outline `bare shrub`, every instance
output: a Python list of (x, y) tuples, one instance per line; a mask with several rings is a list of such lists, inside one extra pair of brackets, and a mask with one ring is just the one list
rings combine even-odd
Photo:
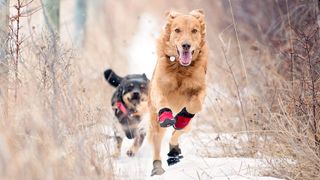
[[(103, 129), (99, 128), (104, 116), (102, 110), (98, 108), (96, 104), (88, 102), (92, 94), (87, 94), (79, 80), (81, 75), (73, 50), (65, 46), (56, 39), (52, 38), (43, 32), (39, 33), (32, 31), (28, 37), (21, 33), (23, 26), (11, 26), (11, 38), (9, 39), (12, 49), (10, 58), (8, 98), (0, 100), (8, 102), (8, 118), (1, 119), (0, 130), (0, 164), (1, 168), (0, 175), (1, 179), (98, 179), (105, 178), (112, 179), (112, 173), (113, 163), (111, 162), (110, 147), (105, 146), (101, 149), (100, 144), (105, 144), (108, 139), (103, 133)], [(16, 8), (22, 11), (26, 10), (24, 5), (25, 1), (18, 1)], [(24, 15), (19, 13), (12, 18), (13, 22), (22, 21)]]
[[(232, 24), (220, 32), (220, 43), (223, 48), (222, 53), (227, 60), (227, 64), (222, 65), (226, 73), (230, 75), (225, 84), (233, 84), (230, 95), (227, 99), (238, 102), (238, 114), (226, 115), (232, 125), (232, 116), (245, 117), (248, 121), (247, 129), (240, 120), (237, 127), (230, 129), (238, 134), (242, 131), (248, 134), (247, 144), (242, 142), (236, 151), (229, 151), (234, 155), (244, 155), (244, 150), (249, 156), (258, 157), (263, 157), (267, 159), (272, 168), (268, 175), (291, 179), (314, 179), (320, 176), (319, 145), (320, 101), (320, 52), (318, 16), (319, 6), (317, 1), (270, 1), (249, 3), (245, 1), (223, 1), (224, 7), (230, 11), (228, 19), (221, 24), (226, 26), (228, 22)], [(241, 39), (241, 46), (244, 53), (245, 69), (241, 68), (241, 52), (237, 46), (237, 38)], [(224, 108), (229, 107), (225, 104), (215, 104)], [(239, 34), (235, 33), (239, 27)], [(247, 71), (247, 77), (243, 74)]]

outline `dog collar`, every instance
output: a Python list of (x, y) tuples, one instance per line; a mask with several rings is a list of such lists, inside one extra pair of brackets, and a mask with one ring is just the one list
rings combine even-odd
[(177, 59), (175, 58), (177, 57), (173, 56), (166, 55), (167, 59), (172, 62), (173, 62)]
[(128, 114), (128, 112), (126, 108), (122, 102), (118, 101), (117, 103), (116, 101), (116, 106), (120, 111), (126, 115)]
[(170, 56), (169, 59), (171, 62), (175, 61), (176, 57), (174, 56)]

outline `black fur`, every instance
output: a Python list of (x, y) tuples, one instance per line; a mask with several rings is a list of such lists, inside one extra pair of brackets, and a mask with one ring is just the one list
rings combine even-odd
[[(111, 100), (111, 104), (113, 108), (116, 117), (117, 117), (118, 121), (121, 125), (122, 129), (124, 133), (128, 139), (135, 139), (134, 144), (140, 147), (144, 139), (145, 135), (145, 129), (141, 130), (139, 126), (141, 119), (140, 112), (135, 108), (140, 104), (144, 97), (147, 97), (149, 80), (145, 74), (132, 74), (122, 77), (118, 75), (111, 69), (107, 69), (104, 73), (105, 78), (109, 84), (116, 88), (115, 92), (114, 92)], [(126, 111), (121, 110), (117, 105), (118, 103), (122, 104)], [(132, 153), (126, 153), (131, 157)]]
[[(129, 114), (132, 113), (137, 112), (137, 109), (133, 108), (124, 101), (124, 96), (129, 93), (132, 93), (132, 97), (131, 102), (135, 104), (135, 105), (139, 105), (141, 95), (143, 94), (147, 95), (148, 85), (149, 81), (145, 74), (134, 74), (128, 75), (122, 78), (114, 74), (114, 76), (117, 80), (121, 79), (121, 81), (117, 87), (116, 90), (113, 95), (111, 101), (112, 106), (113, 106), (118, 102), (122, 102), (125, 106), (129, 112)], [(128, 116), (124, 114), (120, 111), (115, 111), (115, 115), (118, 117), (119, 121), (121, 124), (126, 123), (131, 124), (130, 121), (126, 120), (127, 118), (132, 119), (133, 117)], [(142, 90), (141, 86), (143, 83), (145, 87)], [(118, 81), (113, 81), (116, 82)]]

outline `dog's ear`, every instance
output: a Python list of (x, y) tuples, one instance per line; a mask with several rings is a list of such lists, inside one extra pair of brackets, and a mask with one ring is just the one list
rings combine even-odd
[(181, 14), (175, 11), (171, 10), (170, 11), (166, 11), (165, 13), (165, 17), (167, 17), (167, 19), (173, 19), (179, 15)]
[(199, 20), (201, 26), (201, 30), (200, 34), (201, 32), (202, 41), (200, 46), (203, 46), (205, 39), (206, 32), (205, 17), (204, 11), (201, 9), (195, 9), (197, 10), (192, 10), (189, 14), (193, 16)]
[(142, 75), (144, 79), (145, 79), (148, 84), (150, 80), (148, 79), (145, 73), (142, 74)]
[(145, 73), (142, 74), (143, 78), (145, 78), (147, 80), (148, 79)]
[(181, 14), (175, 11), (171, 10), (169, 12), (168, 10), (165, 14), (167, 21), (166, 19), (166, 23), (164, 27), (164, 36), (163, 36), (165, 41), (169, 41), (170, 36), (171, 32), (171, 24), (173, 19), (180, 15)]
[(111, 69), (108, 69), (104, 71), (104, 76), (107, 82), (108, 80), (109, 84), (115, 87), (116, 87), (120, 84), (123, 79), (123, 78), (114, 73), (115, 72)]
[(192, 10), (189, 14), (199, 19), (202, 18), (204, 18), (205, 14), (204, 16), (204, 11), (201, 9), (194, 9), (196, 10)]

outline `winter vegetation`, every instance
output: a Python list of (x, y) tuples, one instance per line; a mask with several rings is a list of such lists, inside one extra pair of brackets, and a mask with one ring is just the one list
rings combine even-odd
[[(137, 0), (0, 0), (0, 179), (261, 179), (294, 179), (311, 180), (320, 178), (320, 49), (320, 4), (319, 0), (202, 0), (153, 1)], [(155, 42), (164, 23), (164, 12), (171, 9), (186, 12), (199, 8), (205, 10), (207, 26), (207, 41), (210, 46), (207, 94), (203, 110), (193, 120), (193, 130), (179, 140), (184, 158), (176, 165), (165, 168), (166, 174), (156, 177), (150, 177), (152, 158), (150, 146), (146, 140), (141, 150), (135, 157), (127, 157), (125, 151), (131, 142), (126, 139), (123, 151), (119, 158), (114, 158), (115, 142), (111, 124), (115, 121), (110, 102), (114, 89), (105, 82), (103, 75), (105, 69), (112, 68), (122, 75), (145, 72), (150, 79), (156, 62)], [(163, 144), (162, 157), (166, 156), (168, 144), (167, 137)]]

